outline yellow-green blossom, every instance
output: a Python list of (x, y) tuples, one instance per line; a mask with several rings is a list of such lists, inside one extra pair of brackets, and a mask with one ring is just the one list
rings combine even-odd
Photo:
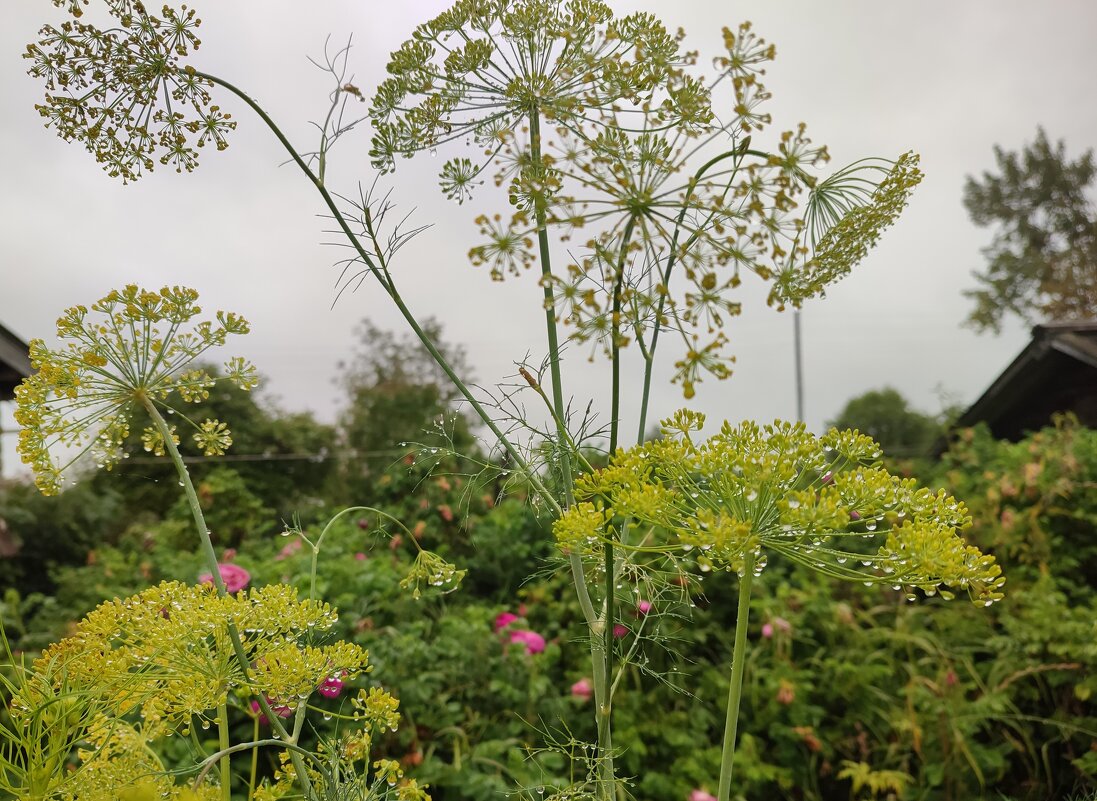
[(436, 588), (444, 592), (451, 592), (457, 588), (468, 571), (460, 569), (437, 554), (433, 552), (420, 549), (412, 566), (406, 576), (401, 580), (400, 585), (402, 589), (410, 589), (414, 598), (418, 600), (421, 596), (421, 584)]
[(771, 553), (782, 555), (834, 577), (904, 588), (913, 600), (912, 588), (948, 597), (965, 590), (975, 602), (989, 604), (1001, 598), (1005, 579), (993, 557), (964, 542), (959, 533), (972, 524), (965, 505), (945, 493), (918, 486), (915, 480), (893, 476), (876, 463), (881, 454), (878, 444), (856, 431), (831, 431), (820, 439), (800, 424), (777, 422), (764, 427), (748, 421), (734, 427), (725, 422), (719, 432), (704, 442), (694, 442), (692, 435), (702, 427), (704, 416), (684, 411), (664, 422), (664, 438), (613, 455), (607, 467), (577, 481), (579, 502), (554, 523), (554, 531), (561, 548), (586, 552), (607, 539), (626, 548), (641, 546), (620, 540), (618, 519), (627, 518), (647, 529), (642, 549), (694, 556), (703, 567), (722, 566), (742, 573), (749, 566), (761, 573)]
[[(40, 491), (52, 495), (61, 489), (64, 471), (86, 452), (93, 452), (98, 465), (109, 468), (125, 457), (132, 420), (148, 416), (149, 407), (159, 407), (174, 415), (173, 399), (196, 405), (206, 399), (217, 378), (192, 365), (212, 348), (225, 344), (228, 336), (248, 333), (248, 322), (232, 312), (217, 312), (213, 320), (195, 319), (202, 313), (195, 290), (169, 286), (154, 292), (130, 285), (113, 291), (90, 307), (72, 306), (57, 322), (58, 349), (51, 349), (39, 338), (30, 342), (31, 363), (37, 372), (17, 386), (15, 419), (21, 426), (18, 449), (23, 461), (32, 467)], [(221, 454), (232, 443), (227, 424), (212, 419), (197, 423), (181, 412), (175, 417), (195, 430), (194, 439), (206, 455)], [(255, 368), (238, 356), (226, 362), (226, 379), (247, 391), (256, 385)], [(167, 448), (159, 426), (145, 428), (141, 438), (145, 451), (162, 456)], [(170, 429), (173, 445), (180, 441), (173, 424)]]

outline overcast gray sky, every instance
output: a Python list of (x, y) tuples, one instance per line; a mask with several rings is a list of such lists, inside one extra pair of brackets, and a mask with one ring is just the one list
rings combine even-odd
[[(1016, 150), (1042, 125), (1075, 155), (1097, 143), (1093, 78), (1097, 71), (1097, 4), (1086, 0), (1034, 3), (1015, 0), (936, 0), (903, 4), (863, 0), (679, 0), (610, 0), (617, 13), (646, 9), (687, 30), (687, 46), (717, 55), (720, 27), (751, 19), (759, 33), (777, 45), (778, 59), (767, 75), (775, 132), (804, 120), (814, 141), (829, 144), (835, 168), (862, 156), (919, 151), (926, 177), (906, 214), (859, 269), (803, 311), (807, 423), (817, 429), (855, 394), (890, 384), (927, 412), (940, 409), (939, 390), (964, 403), (972, 402), (1027, 341), (1028, 332), (1016, 324), (998, 338), (960, 328), (970, 304), (961, 295), (990, 235), (970, 224), (960, 201), (965, 175), (993, 168), (993, 144)], [(66, 144), (44, 129), (33, 108), (42, 93), (19, 56), (40, 25), (59, 16), (47, 0), (6, 0), (0, 43), (0, 322), (24, 338), (52, 335), (52, 323), (64, 307), (93, 300), (123, 283), (191, 285), (201, 291), (205, 307), (237, 310), (253, 322), (253, 333), (236, 347), (269, 377), (267, 391), (289, 410), (308, 409), (329, 420), (337, 412), (336, 363), (348, 355), (353, 326), (365, 315), (384, 327), (399, 328), (398, 316), (369, 284), (332, 307), (336, 274), (333, 249), (321, 247), (320, 199), (285, 160), (272, 136), (229, 95), (217, 98), (241, 123), (227, 152), (206, 152), (196, 173), (180, 176), (164, 168), (128, 187), (106, 176), (81, 147)], [(195, 64), (251, 92), (303, 150), (313, 146), (308, 120), (322, 116), (329, 86), (305, 56), (319, 54), (329, 32), (337, 42), (354, 33), (354, 81), (368, 93), (382, 76), (385, 60), (417, 24), (450, 4), (445, 0), (292, 2), (288, 0), (195, 2), (204, 21)], [(480, 383), (490, 384), (513, 372), (512, 360), (545, 352), (538, 288), (533, 274), (499, 285), (464, 258), (477, 233), (472, 222), (488, 196), (459, 208), (439, 197), (431, 158), (400, 164), (392, 199), (433, 227), (400, 255), (397, 278), (413, 311), (442, 319), (449, 339), (466, 347)], [(726, 329), (739, 362), (730, 381), (705, 381), (692, 405), (717, 419), (794, 417), (792, 318), (766, 309), (762, 287), (747, 280), (743, 315)], [(328, 181), (343, 192), (372, 180), (366, 132), (337, 148)], [(575, 400), (607, 397), (605, 362), (586, 363), (586, 349), (575, 349), (564, 367)], [(682, 404), (680, 391), (662, 380), (654, 393), (656, 418)], [(6, 473), (14, 466), (11, 435), (4, 437)], [(10, 429), (10, 407), (0, 419)]]

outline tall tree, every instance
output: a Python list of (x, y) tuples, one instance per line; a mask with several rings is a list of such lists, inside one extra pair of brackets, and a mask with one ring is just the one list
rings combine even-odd
[(984, 172), (981, 181), (969, 176), (965, 185), (963, 201), (974, 222), (981, 227), (995, 227), (994, 241), (983, 251), (989, 261), (984, 272), (973, 272), (980, 286), (964, 293), (976, 302), (968, 321), (976, 330), (998, 332), (1004, 319), (1013, 314), (1030, 324), (1043, 320), (1063, 320), (1097, 316), (1097, 214), (1087, 192), (1096, 174), (1092, 149), (1075, 161), (1068, 160), (1062, 139), (1052, 146), (1041, 127), (1034, 142), (1018, 152), (1007, 152), (995, 146), (998, 173)]

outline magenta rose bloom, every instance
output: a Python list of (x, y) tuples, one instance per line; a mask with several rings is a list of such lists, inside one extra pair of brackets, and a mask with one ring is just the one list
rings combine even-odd
[(589, 701), (593, 694), (593, 687), (591, 681), (584, 677), (573, 684), (570, 689), (571, 695), (584, 701)]
[(494, 621), (494, 631), (498, 633), (519, 619), (518, 616), (508, 611), (498, 614)]
[[(233, 594), (247, 587), (250, 581), (250, 575), (248, 571), (237, 565), (229, 563), (219, 563), (218, 569), (227, 592)], [(199, 576), (199, 583), (214, 583), (212, 573), (204, 573)]]
[(527, 630), (515, 630), (510, 633), (510, 643), (520, 643), (524, 645), (528, 654), (540, 653), (544, 651), (546, 644), (544, 638), (539, 634), (535, 632)]
[(341, 674), (329, 677), (322, 682), (317, 689), (317, 692), (327, 698), (335, 698), (340, 696), (344, 688), (345, 683), (343, 680), (344, 673), (339, 673)]

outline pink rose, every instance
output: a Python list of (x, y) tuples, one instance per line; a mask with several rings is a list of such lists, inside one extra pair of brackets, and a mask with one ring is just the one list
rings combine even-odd
[[(228, 593), (233, 594), (247, 587), (250, 581), (250, 573), (242, 567), (229, 563), (219, 563), (218, 568), (220, 575)], [(214, 583), (212, 573), (204, 573), (199, 576), (199, 584)]]
[(322, 682), (317, 689), (317, 692), (327, 698), (335, 698), (340, 696), (344, 688), (343, 676), (347, 675), (343, 672), (338, 673), (340, 674), (329, 677)]
[(496, 616), (494, 623), (494, 631), (498, 633), (519, 619), (518, 616), (508, 611), (505, 611)]
[(706, 790), (698, 788), (692, 791), (689, 796), (689, 801), (717, 801), (717, 798)]
[(584, 677), (573, 684), (570, 689), (571, 695), (584, 701), (589, 701), (593, 693), (593, 687), (591, 681)]
[(513, 630), (510, 634), (510, 642), (523, 644), (528, 654), (540, 653), (544, 651), (546, 644), (544, 638), (539, 634), (535, 632), (527, 630)]

